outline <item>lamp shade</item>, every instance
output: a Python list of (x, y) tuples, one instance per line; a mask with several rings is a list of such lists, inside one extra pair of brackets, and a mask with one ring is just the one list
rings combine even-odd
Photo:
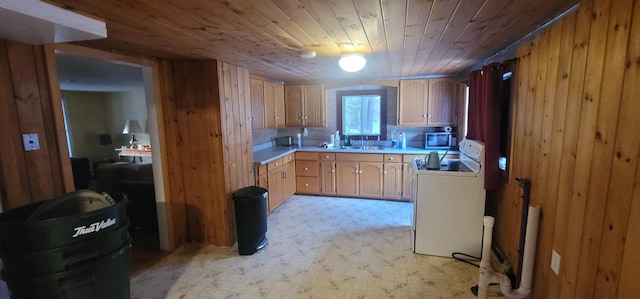
[(362, 69), (366, 64), (366, 60), (363, 53), (355, 52), (347, 52), (349, 53), (344, 53), (339, 61), (339, 64), (342, 69), (348, 72), (356, 72)]
[(103, 146), (110, 145), (112, 144), (112, 140), (110, 134), (98, 134), (97, 137), (97, 141), (99, 145)]
[(143, 132), (141, 127), (138, 121), (130, 119), (126, 122), (123, 130), (122, 133), (123, 134), (141, 133)]

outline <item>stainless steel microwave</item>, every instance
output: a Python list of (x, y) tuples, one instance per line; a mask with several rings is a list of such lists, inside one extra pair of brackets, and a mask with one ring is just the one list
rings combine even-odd
[(453, 147), (457, 145), (457, 139), (455, 134), (448, 132), (432, 132), (426, 133), (425, 140), (425, 149), (447, 149)]

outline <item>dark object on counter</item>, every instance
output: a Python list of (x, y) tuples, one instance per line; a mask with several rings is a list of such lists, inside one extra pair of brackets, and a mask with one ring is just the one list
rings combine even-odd
[(344, 145), (347, 146), (351, 146), (352, 144), (350, 135), (346, 135), (345, 138)]
[(267, 189), (256, 186), (249, 186), (240, 189), (233, 193), (232, 197), (234, 202), (239, 255), (250, 255), (264, 248), (268, 245), (268, 241), (266, 237), (267, 225)]
[(114, 192), (103, 196), (87, 189), (74, 192), (68, 193), (54, 199), (9, 210), (0, 214), (0, 256), (3, 266), (1, 275), (7, 286), (13, 299), (28, 298), (52, 298), (56, 299), (91, 298), (129, 298), (130, 239), (128, 233), (128, 220), (125, 209), (128, 198), (123, 194)]
[(285, 136), (283, 137), (279, 137), (280, 143), (280, 145), (285, 146), (289, 146), (293, 145), (293, 140), (292, 136)]

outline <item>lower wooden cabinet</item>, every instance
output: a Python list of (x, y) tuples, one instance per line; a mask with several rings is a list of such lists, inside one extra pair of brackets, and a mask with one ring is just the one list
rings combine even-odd
[(318, 157), (318, 153), (314, 152), (296, 152), (296, 181), (295, 185), (297, 194), (319, 194), (319, 189), (318, 178), (319, 172)]
[(383, 189), (383, 197), (397, 199), (401, 198), (402, 194), (402, 163), (383, 163), (383, 180), (384, 184)]
[(320, 166), (319, 179), (319, 185), (320, 187), (319, 194), (326, 195), (336, 195), (336, 165), (335, 161), (330, 161), (323, 161), (319, 162)]
[(267, 200), (269, 213), (273, 211), (296, 192), (296, 176), (295, 161), (292, 154), (275, 160), (265, 165), (256, 164), (256, 173), (257, 185), (266, 188), (268, 191), (268, 196)]

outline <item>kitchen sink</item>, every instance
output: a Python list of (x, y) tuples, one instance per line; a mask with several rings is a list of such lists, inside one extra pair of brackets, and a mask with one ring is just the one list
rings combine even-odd
[(340, 149), (360, 150), (383, 150), (386, 148), (383, 146), (341, 146)]

